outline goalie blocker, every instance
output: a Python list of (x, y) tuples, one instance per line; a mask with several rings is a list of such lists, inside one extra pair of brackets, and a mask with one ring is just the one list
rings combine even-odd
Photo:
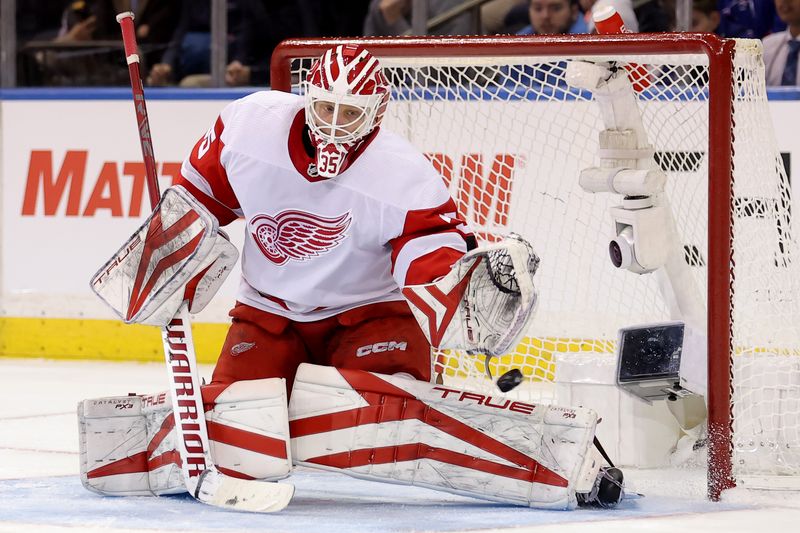
[(219, 228), (217, 219), (199, 202), (181, 186), (175, 186), (166, 190), (151, 215), (137, 231), (91, 279), (91, 289), (126, 323), (138, 323), (160, 326), (168, 325), (183, 301), (188, 301), (190, 313), (197, 313), (205, 307), (225, 280), (238, 259), (238, 251)]
[[(239, 382), (226, 386), (209, 385), (203, 389), (213, 460), (225, 474), (246, 478), (273, 480), (289, 475), (293, 464), (341, 472), (364, 479), (414, 485), (511, 504), (550, 509), (572, 509), (580, 503), (596, 504), (611, 491), (614, 505), (622, 498), (621, 482), (612, 485), (592, 444), (597, 417), (593, 410), (533, 404), (474, 393), (395, 376), (305, 364), (298, 369), (288, 410), (284, 380), (276, 378)], [(81, 480), (87, 489), (106, 495), (170, 494), (184, 491), (175, 445), (176, 434), (168, 394), (163, 394), (85, 400), (78, 405), (81, 459)]]

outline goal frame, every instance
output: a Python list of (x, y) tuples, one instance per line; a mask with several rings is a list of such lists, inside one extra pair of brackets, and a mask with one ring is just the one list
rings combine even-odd
[(704, 54), (709, 60), (708, 104), (709, 108), (708, 155), (708, 219), (707, 282), (708, 392), (706, 397), (708, 413), (708, 498), (717, 502), (723, 491), (736, 486), (732, 470), (732, 358), (731, 289), (732, 285), (733, 135), (732, 124), (734, 80), (733, 76), (734, 40), (703, 33), (663, 33), (657, 34), (519, 36), (491, 36), (300, 39), (285, 40), (274, 50), (271, 61), (271, 89), (288, 92), (292, 90), (291, 61), (297, 57), (319, 57), (326, 49), (342, 44), (360, 44), (377, 57), (515, 57), (528, 56), (569, 58), (597, 55)]

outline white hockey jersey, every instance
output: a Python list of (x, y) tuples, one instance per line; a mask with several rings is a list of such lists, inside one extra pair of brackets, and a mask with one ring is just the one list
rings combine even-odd
[(369, 135), (344, 171), (332, 179), (317, 177), (314, 162), (303, 145), (305, 123), (303, 97), (271, 90), (252, 94), (226, 106), (212, 128), (200, 139), (182, 165), (180, 184), (184, 186), (218, 217), (222, 226), (241, 216), (247, 224), (242, 260), (242, 278), (237, 297), (242, 303), (298, 321), (319, 320), (364, 304), (402, 299), (398, 287), (429, 282), (447, 273), (450, 267), (466, 250), (473, 235), (458, 215), (443, 180), (427, 159), (400, 136), (380, 129)]

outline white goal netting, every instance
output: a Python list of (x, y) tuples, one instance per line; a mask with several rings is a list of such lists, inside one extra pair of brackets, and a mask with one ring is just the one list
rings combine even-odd
[[(525, 375), (527, 393), (536, 396), (558, 378), (560, 357), (614, 357), (618, 328), (673, 319), (653, 274), (639, 275), (612, 267), (607, 244), (616, 235), (608, 209), (620, 203), (619, 195), (586, 193), (577, 183), (581, 169), (597, 165), (598, 133), (605, 127), (591, 93), (568, 86), (564, 77), (568, 57), (498, 56), (486, 55), (467, 57), (385, 57), (380, 59), (395, 89), (383, 126), (403, 135), (427, 155), (447, 183), (459, 209), (481, 240), (492, 240), (513, 230), (528, 239), (542, 259), (536, 278), (541, 300), (534, 322), (516, 351), (489, 363), (494, 377), (516, 367)], [(590, 60), (646, 65), (651, 85), (638, 95), (638, 102), (656, 161), (668, 176), (666, 188), (682, 246), (681, 253), (690, 270), (703, 306), (708, 305), (708, 266), (709, 236), (709, 128), (732, 130), (733, 200), (731, 208), (732, 284), (724, 298), (731, 298), (732, 356), (731, 370), (734, 475), (800, 475), (800, 273), (789, 183), (774, 138), (766, 100), (760, 42), (740, 40), (734, 48), (733, 116), (709, 114), (709, 58), (703, 54), (661, 55), (655, 47), (652, 53), (624, 56), (593, 48)], [(492, 387), (485, 376), (484, 359), (460, 353), (437, 353), (435, 367), (445, 380), (457, 379), (477, 388)], [(311, 60), (298, 58), (292, 62), (293, 79), (303, 78)], [(712, 375), (710, 380), (727, 380), (727, 376)]]

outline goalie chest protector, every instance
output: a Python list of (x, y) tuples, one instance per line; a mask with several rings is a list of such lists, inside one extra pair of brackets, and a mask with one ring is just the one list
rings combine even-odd
[[(443, 180), (428, 160), (401, 137), (381, 129), (346, 170), (332, 179), (316, 178), (312, 162), (301, 143), (305, 123), (302, 97), (276, 91), (255, 93), (226, 106), (213, 128), (198, 143), (182, 166), (183, 179), (230, 208), (230, 217), (243, 216), (246, 225), (243, 251), (243, 278), (237, 299), (251, 306), (302, 321), (317, 320), (366, 303), (401, 299), (396, 278), (402, 286), (409, 263), (415, 258), (444, 246), (465, 253), (466, 247), (455, 208)], [(411, 231), (426, 236), (420, 247), (408, 246), (399, 255), (390, 241)]]

